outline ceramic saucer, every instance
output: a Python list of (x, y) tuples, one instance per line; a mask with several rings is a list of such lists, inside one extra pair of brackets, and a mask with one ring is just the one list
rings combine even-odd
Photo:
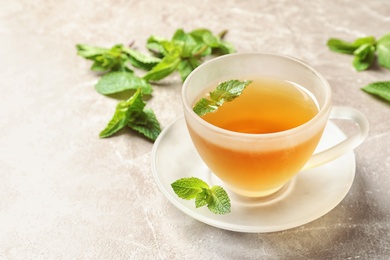
[[(223, 182), (213, 175), (198, 155), (192, 143), (185, 124), (184, 118), (180, 117), (163, 130), (156, 141), (152, 151), (152, 171), (156, 182), (159, 188), (169, 201), (186, 214), (202, 222), (218, 228), (240, 232), (274, 232), (296, 227), (312, 221), (326, 214), (339, 204), (346, 195), (353, 183), (355, 172), (355, 157), (352, 151), (331, 162), (318, 167), (300, 172), (297, 176), (288, 183), (277, 193), (265, 198), (248, 198), (237, 195), (224, 186)], [(205, 207), (196, 209), (194, 200), (187, 201), (179, 198), (173, 191), (170, 184), (183, 177), (198, 177), (207, 182), (210, 186), (219, 185), (225, 188), (231, 200), (231, 213), (224, 215), (217, 215), (212, 213)], [(330, 121), (326, 126), (324, 134), (316, 151), (320, 151), (346, 138), (344, 133)]]

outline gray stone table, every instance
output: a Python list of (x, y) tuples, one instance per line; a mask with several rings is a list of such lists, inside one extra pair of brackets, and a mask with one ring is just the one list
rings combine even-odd
[[(0, 0), (0, 259), (388, 259), (390, 255), (390, 104), (359, 90), (365, 85), (374, 81), (390, 80), (390, 71), (376, 66), (371, 70), (358, 73), (351, 67), (352, 57), (331, 52), (325, 45), (330, 36), (350, 40), (369, 35), (379, 37), (390, 31), (390, 2), (386, 0), (358, 1), (292, 1), (282, 0), (274, 1), (202, 0), (198, 1), (124, 0), (108, 1)], [(129, 131), (123, 131), (111, 138), (99, 140), (98, 135), (112, 115), (119, 99), (98, 94), (94, 88), (99, 76), (89, 70), (91, 63), (76, 55), (75, 44), (82, 43), (108, 47), (118, 43), (127, 44), (131, 42), (141, 51), (146, 51), (145, 44), (150, 34), (168, 38), (179, 28), (188, 31), (205, 26), (215, 33), (228, 29), (226, 39), (235, 45), (238, 52), (268, 51), (292, 55), (313, 65), (327, 78), (333, 89), (334, 104), (355, 107), (366, 115), (370, 123), (370, 132), (366, 141), (356, 149), (356, 176), (352, 187), (343, 201), (329, 213), (310, 223), (291, 229), (274, 233), (240, 233), (223, 230), (202, 223), (181, 212), (166, 199), (156, 185), (151, 170), (152, 143)], [(181, 83), (178, 75), (172, 75), (155, 89), (147, 105), (154, 109), (163, 128), (182, 114), (180, 95)]]

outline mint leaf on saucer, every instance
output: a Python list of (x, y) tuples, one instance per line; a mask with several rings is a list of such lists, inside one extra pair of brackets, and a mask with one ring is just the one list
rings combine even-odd
[(252, 81), (247, 80), (245, 81), (234, 80), (230, 80), (225, 82), (220, 83), (215, 90), (209, 93), (209, 98), (203, 98), (198, 101), (193, 108), (193, 110), (197, 115), (202, 116), (208, 113), (216, 111), (224, 102), (229, 102), (241, 95), (243, 91)]
[(218, 186), (213, 186), (211, 189), (211, 194), (212, 198), (208, 204), (209, 205), (207, 205), (210, 211), (216, 214), (226, 214), (230, 212), (231, 206), (230, 200), (227, 193), (226, 192), (222, 187)]
[(206, 188), (201, 191), (203, 192), (198, 193), (196, 196), (195, 200), (195, 204), (196, 208), (203, 207), (201, 206), (205, 206), (209, 203), (208, 202), (207, 198), (208, 199), (210, 195), (210, 190), (208, 187), (206, 190)]
[(194, 198), (205, 189), (209, 189), (209, 185), (202, 180), (194, 177), (190, 177), (192, 178), (183, 178), (178, 180), (171, 184), (172, 187), (174, 191), (180, 198), (184, 199), (189, 200)]
[(172, 183), (171, 186), (176, 194), (181, 198), (186, 200), (195, 199), (195, 204), (196, 208), (202, 207), (207, 205), (208, 209), (215, 214), (219, 214), (223, 215), (229, 213), (231, 210), (231, 206), (230, 199), (226, 191), (222, 187), (218, 186), (214, 186), (210, 189), (209, 185), (202, 180), (194, 177), (188, 178), (182, 178)]

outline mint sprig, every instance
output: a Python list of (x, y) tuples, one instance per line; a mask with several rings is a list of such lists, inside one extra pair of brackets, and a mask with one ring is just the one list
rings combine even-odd
[(210, 189), (209, 185), (202, 180), (194, 177), (188, 178), (182, 178), (172, 183), (171, 186), (176, 194), (181, 198), (188, 200), (195, 199), (195, 204), (196, 208), (202, 207), (207, 205), (208, 209), (215, 214), (219, 214), (223, 215), (231, 212), (231, 206), (230, 199), (226, 191), (222, 187), (218, 186), (214, 186)]
[(124, 46), (120, 44), (115, 45), (109, 49), (100, 47), (83, 44), (77, 44), (76, 46), (78, 55), (94, 62), (91, 67), (91, 70), (99, 72), (122, 71), (127, 71), (131, 72), (133, 71), (129, 65), (129, 58), (127, 54), (123, 52)]
[[(329, 39), (327, 43), (330, 50), (340, 53), (354, 55), (353, 64), (354, 68), (358, 71), (363, 71), (368, 69), (375, 63), (375, 57), (377, 57), (378, 64), (382, 67), (390, 69), (390, 32), (377, 40), (372, 36), (364, 37), (356, 39), (354, 42), (348, 42), (334, 38)], [(374, 82), (362, 88), (363, 91), (380, 97), (390, 102), (390, 82), (386, 81), (381, 82)]]
[[(188, 33), (181, 29), (178, 29), (170, 40), (154, 36), (149, 37), (146, 47), (152, 53), (146, 54), (135, 49), (131, 46), (127, 47), (121, 44), (117, 44), (110, 48), (106, 48), (84, 44), (77, 44), (76, 46), (78, 55), (93, 62), (90, 70), (98, 72), (101, 76), (95, 87), (97, 92), (104, 95), (109, 95), (127, 91), (134, 92), (141, 89), (143, 95), (151, 95), (153, 90), (150, 82), (156, 82), (165, 78), (175, 72), (179, 73), (183, 81), (197, 67), (203, 62), (206, 56), (231, 53), (235, 51), (233, 45), (223, 40), (226, 30), (218, 35), (214, 35), (208, 29), (197, 29)], [(107, 126), (100, 134), (101, 137), (109, 137), (127, 125), (132, 129), (144, 135), (154, 141), (161, 130), (160, 125), (154, 113), (151, 109), (142, 110), (134, 104), (130, 105), (132, 98), (141, 94), (133, 94), (136, 96), (131, 97), (127, 100), (120, 101), (114, 114)], [(124, 111), (125, 107), (131, 111), (134, 107), (139, 112), (128, 116)], [(135, 72), (141, 70), (146, 71), (143, 76), (138, 76)]]
[(145, 103), (142, 98), (142, 91), (140, 87), (128, 100), (123, 101), (119, 102), (117, 106), (114, 114), (112, 118), (106, 127), (99, 135), (101, 138), (105, 138), (111, 136), (120, 130), (127, 126), (143, 135), (148, 138), (154, 141), (157, 137), (161, 131), (160, 123), (157, 120), (153, 111), (149, 109), (145, 109)]
[(215, 90), (209, 93), (209, 98), (202, 98), (197, 102), (193, 108), (193, 110), (197, 115), (202, 116), (206, 114), (211, 112), (215, 112), (223, 103), (232, 101), (233, 100), (242, 94), (243, 90), (253, 81), (247, 80), (243, 81), (235, 80), (230, 80), (221, 83), (217, 86)]
[(327, 43), (329, 49), (335, 52), (347, 54), (354, 55), (353, 64), (354, 68), (358, 71), (363, 71), (369, 69), (374, 63), (376, 55), (377, 56), (379, 65), (386, 68), (390, 68), (390, 34), (386, 34), (377, 41), (375, 37), (371, 36), (359, 38), (352, 42), (348, 42), (340, 39), (334, 38), (329, 39)]
[(223, 40), (223, 36), (225, 35), (225, 31), (217, 35), (212, 34), (212, 32), (206, 29), (197, 29), (187, 33), (183, 29), (178, 29), (174, 34), (171, 40), (168, 40), (160, 37), (150, 36), (147, 42), (147, 48), (158, 56), (162, 57), (162, 61), (145, 74), (143, 78), (148, 80), (155, 81), (161, 80), (175, 71), (176, 71), (180, 74), (182, 81), (198, 66), (202, 63), (205, 57), (214, 54), (226, 54), (235, 52), (233, 45)]
[(76, 46), (78, 55), (92, 61), (91, 70), (103, 73), (103, 76), (100, 78), (95, 87), (98, 92), (105, 95), (118, 93), (128, 90), (135, 90), (139, 88), (143, 88), (143, 94), (150, 95), (152, 92), (152, 87), (147, 81), (137, 76), (134, 72), (134, 67), (146, 69), (153, 67), (159, 63), (161, 59), (143, 54), (133, 49), (124, 46), (120, 44), (115, 45), (110, 49), (83, 44), (77, 44)]

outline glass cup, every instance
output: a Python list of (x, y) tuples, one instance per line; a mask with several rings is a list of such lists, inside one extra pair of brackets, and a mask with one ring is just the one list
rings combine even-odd
[[(352, 150), (362, 143), (368, 134), (368, 122), (364, 115), (351, 107), (332, 107), (331, 100), (331, 89), (325, 78), (312, 67), (297, 59), (287, 56), (269, 53), (241, 53), (221, 56), (204, 63), (194, 70), (185, 81), (182, 90), (182, 97), (185, 121), (193, 143), (200, 156), (210, 170), (234, 192), (240, 195), (251, 197), (260, 197), (269, 195), (279, 190), (301, 170), (317, 166), (331, 161)], [(250, 80), (254, 77), (261, 77), (274, 78), (295, 83), (304, 88), (312, 95), (317, 103), (319, 111), (313, 118), (305, 123), (294, 128), (278, 132), (262, 134), (252, 134), (230, 131), (215, 126), (207, 122), (193, 112), (192, 107), (204, 94), (212, 90), (221, 82), (233, 79), (245, 79)], [(357, 131), (343, 141), (332, 147), (317, 154), (313, 154), (321, 138), (324, 129), (329, 118), (350, 120), (356, 123), (359, 127)]]

